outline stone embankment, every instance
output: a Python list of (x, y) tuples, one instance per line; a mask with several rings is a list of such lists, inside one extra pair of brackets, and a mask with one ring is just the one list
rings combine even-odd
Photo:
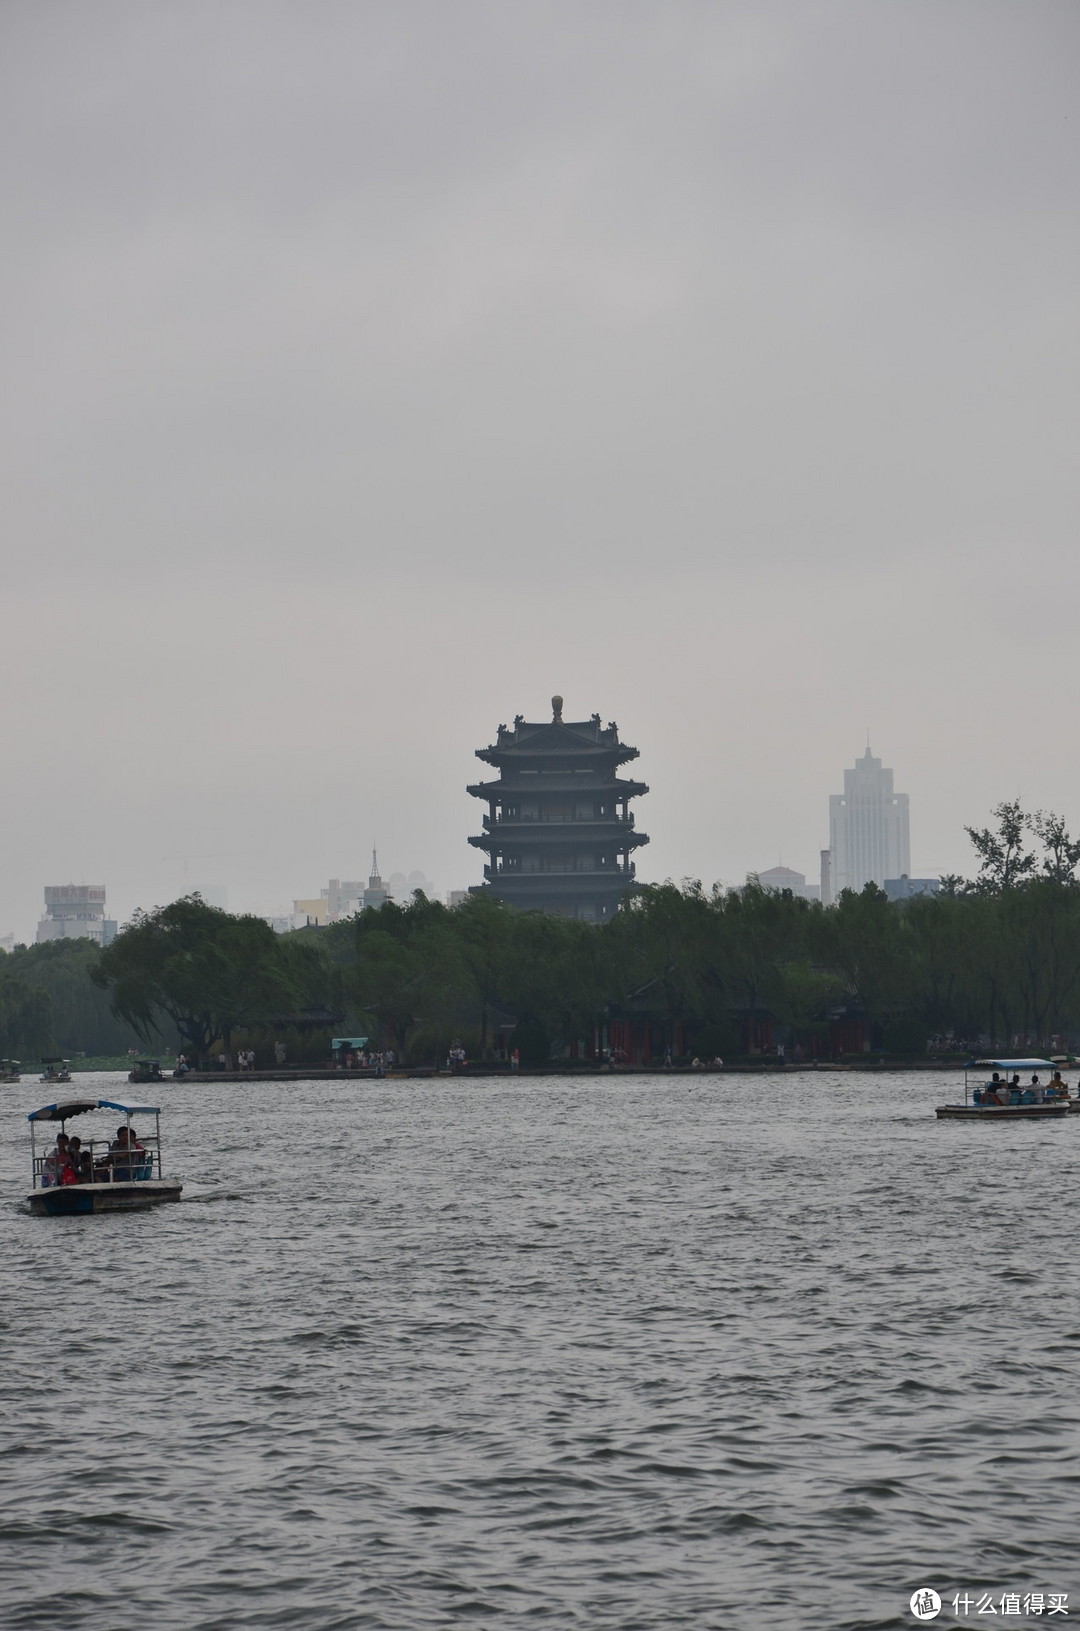
[(858, 1073), (883, 1071), (937, 1072), (964, 1069), (965, 1060), (893, 1061), (874, 1057), (862, 1062), (824, 1063), (791, 1063), (776, 1061), (738, 1062), (721, 1067), (665, 1066), (661, 1063), (611, 1066), (585, 1061), (555, 1061), (544, 1067), (512, 1069), (507, 1063), (476, 1061), (454, 1071), (434, 1066), (401, 1066), (379, 1073), (373, 1069), (356, 1069), (312, 1067), (220, 1072), (190, 1071), (184, 1079), (193, 1082), (249, 1082), (331, 1080), (344, 1078), (366, 1080), (447, 1077), (475, 1078), (597, 1074), (686, 1076), (701, 1077), (755, 1074), (776, 1076), (825, 1074), (841, 1071)]

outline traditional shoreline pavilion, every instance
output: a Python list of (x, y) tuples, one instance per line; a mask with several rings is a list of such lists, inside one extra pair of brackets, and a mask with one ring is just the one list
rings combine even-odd
[(481, 835), (470, 837), (469, 843), (489, 854), (484, 883), (470, 892), (488, 892), (514, 906), (599, 922), (612, 918), (623, 895), (635, 887), (631, 851), (649, 842), (646, 835), (636, 831), (628, 800), (649, 792), (646, 784), (616, 777), (618, 767), (638, 757), (638, 749), (620, 742), (615, 722), (602, 728), (599, 713), (582, 722), (563, 721), (563, 698), (554, 696), (552, 721), (531, 724), (518, 715), (512, 729), (500, 724), (494, 745), (476, 750), (476, 756), (499, 770), (499, 780), (469, 786), (466, 791), (489, 804)]

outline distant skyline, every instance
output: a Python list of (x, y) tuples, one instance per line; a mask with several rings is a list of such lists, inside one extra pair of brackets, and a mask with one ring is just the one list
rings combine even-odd
[[(316, 898), (328, 886), (320, 879), (313, 885), (305, 878), (303, 888), (278, 893), (272, 900), (234, 904), (229, 883), (218, 878), (202, 878), (186, 866), (183, 884), (170, 889), (166, 886), (153, 897), (138, 901), (129, 909), (118, 913), (107, 884), (109, 912), (123, 923), (138, 906), (146, 910), (153, 904), (163, 904), (181, 894), (199, 891), (209, 903), (238, 912), (253, 912), (259, 915), (290, 915), (295, 899)], [(410, 867), (407, 872), (401, 866), (389, 868), (379, 861), (379, 870), (383, 880), (400, 894), (400, 882), (423, 876), (432, 897), (441, 900), (451, 891), (463, 887), (453, 882), (444, 884), (425, 875), (423, 868)], [(767, 864), (748, 865), (739, 877), (723, 878), (702, 873), (703, 880), (708, 884), (719, 881), (731, 886), (740, 886), (750, 874), (759, 874), (776, 865), (792, 866), (786, 850)], [(642, 850), (637, 858), (639, 865), (639, 882), (662, 882), (664, 878), (654, 875), (644, 863), (649, 850)], [(33, 932), (23, 935), (16, 926), (0, 929), (0, 936), (14, 932), (16, 941), (24, 939), (32, 941), (36, 932), (36, 918)], [(804, 874), (812, 886), (816, 883), (814, 866), (800, 866), (794, 869)], [(822, 830), (828, 833), (830, 796), (826, 795), (823, 802), (825, 812)], [(368, 879), (373, 859), (369, 852), (367, 865), (359, 870), (360, 882)], [(805, 843), (788, 846), (791, 851), (801, 853), (803, 849), (813, 850), (813, 843), (808, 839)], [(327, 877), (343, 878), (349, 875), (349, 868), (339, 868)], [(927, 871), (916, 864), (911, 867), (912, 874), (926, 875)], [(60, 881), (58, 877), (49, 879), (45, 887), (54, 886)], [(957, 870), (975, 872), (974, 864), (970, 864)], [(85, 879), (64, 879), (79, 885), (87, 883)], [(942, 868), (928, 873), (932, 877), (948, 869)], [(172, 857), (174, 863), (183, 864), (183, 857)], [(837, 779), (837, 774), (850, 775), (848, 771), (833, 773), (832, 780)], [(39, 907), (37, 917), (41, 918), (43, 909)], [(831, 778), (825, 776), (823, 785)], [(470, 882), (480, 881), (470, 878)]]
[(199, 880), (227, 888), (231, 910), (264, 910), (366, 870), (373, 840), (385, 867), (424, 870), (443, 892), (481, 880), (468, 785), (500, 719), (539, 716), (554, 692), (575, 718), (598, 711), (641, 750), (642, 878), (738, 882), (780, 857), (814, 879), (836, 774), (862, 751), (866, 726), (911, 799), (913, 868), (926, 875), (973, 870), (964, 824), (983, 826), (1002, 798), (1058, 811), (1080, 829), (1069, 624), (1080, 478), (1078, 7), (1072, 1), (768, 0), (495, 7), (483, 0), (305, 8), (270, 0), (146, 8), (124, 0), (9, 0), (0, 17), (0, 143), (7, 247), (0, 269), (3, 346), (3, 775), (0, 930), (33, 939), (45, 884), (105, 881), (111, 917), (159, 903)]

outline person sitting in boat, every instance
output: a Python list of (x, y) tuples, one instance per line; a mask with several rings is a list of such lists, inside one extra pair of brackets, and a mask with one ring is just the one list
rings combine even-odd
[(138, 1138), (134, 1128), (131, 1128), (129, 1138), (129, 1149), (132, 1153), (133, 1161), (132, 1177), (137, 1180), (151, 1177), (152, 1157), (147, 1154), (145, 1147)]
[(1045, 1099), (1045, 1090), (1037, 1073), (1033, 1073), (1031, 1079), (1030, 1086), (1030, 1090), (1032, 1097), (1030, 1102), (1042, 1104)]
[(981, 1102), (985, 1104), (1003, 1104), (1008, 1102), (1007, 1085), (996, 1070), (992, 1075), (990, 1082), (983, 1084)]
[(108, 1162), (112, 1169), (112, 1177), (114, 1182), (129, 1182), (132, 1176), (129, 1163), (131, 1146), (129, 1146), (127, 1125), (121, 1125), (117, 1130), (117, 1137), (110, 1146)]
[(78, 1135), (74, 1135), (69, 1139), (68, 1150), (68, 1164), (71, 1175), (68, 1179), (61, 1173), (61, 1182), (76, 1183), (88, 1182), (92, 1180), (91, 1159), (89, 1152), (82, 1152), (81, 1139)]
[(61, 1186), (74, 1184), (78, 1182), (78, 1173), (77, 1168), (79, 1147), (81, 1142), (77, 1137), (68, 1139), (67, 1146), (61, 1161), (54, 1183)]
[[(138, 1137), (135, 1128), (125, 1126), (117, 1129), (117, 1142), (109, 1148), (114, 1164), (114, 1174), (119, 1181), (133, 1181), (149, 1177), (152, 1157), (148, 1155), (145, 1147)], [(119, 1167), (115, 1166), (117, 1155), (121, 1162)]]
[(55, 1147), (44, 1156), (41, 1179), (42, 1187), (53, 1187), (59, 1183), (62, 1170), (68, 1162), (68, 1135), (61, 1131), (57, 1136)]
[(1067, 1084), (1062, 1079), (1060, 1070), (1055, 1070), (1046, 1089), (1046, 1097), (1057, 1099), (1067, 1099), (1069, 1095)]

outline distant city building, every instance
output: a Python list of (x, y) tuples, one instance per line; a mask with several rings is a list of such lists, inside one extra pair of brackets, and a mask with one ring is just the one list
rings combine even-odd
[(614, 722), (602, 728), (599, 713), (582, 722), (564, 722), (561, 697), (552, 697), (552, 720), (531, 724), (518, 715), (511, 730), (500, 724), (495, 743), (475, 755), (500, 771), (498, 780), (469, 786), (467, 792), (488, 804), (482, 834), (468, 838), (470, 844), (488, 853), (484, 884), (476, 892), (488, 892), (512, 905), (594, 921), (610, 920), (623, 896), (634, 887), (633, 849), (648, 842), (646, 834), (638, 833), (627, 803), (648, 791), (646, 784), (617, 778), (617, 767), (638, 757), (638, 750), (620, 742)]
[(325, 899), (321, 895), (319, 898), (303, 899), (293, 899), (293, 927), (303, 927), (309, 925), (325, 925), (329, 920)]
[(205, 904), (223, 911), (228, 911), (228, 892), (226, 887), (220, 885), (204, 884), (196, 887), (192, 892), (198, 893)]
[(402, 872), (394, 872), (386, 881), (379, 875), (376, 855), (373, 851), (372, 871), (367, 881), (331, 879), (327, 888), (320, 891), (327, 921), (332, 923), (353, 916), (366, 907), (380, 907), (389, 899), (402, 906), (410, 905), (415, 891), (420, 890), (430, 897), (434, 886), (422, 871), (414, 870), (407, 875)]
[(884, 891), (891, 901), (905, 900), (920, 895), (937, 895), (940, 889), (941, 878), (916, 878), (902, 876), (898, 878), (886, 878), (883, 885)]
[(65, 938), (89, 939), (100, 945), (108, 945), (116, 936), (118, 923), (105, 917), (106, 901), (106, 886), (69, 884), (62, 886), (46, 886), (44, 890), (45, 911), (39, 922), (36, 937), (38, 943)]
[(757, 873), (758, 880), (762, 887), (774, 892), (781, 893), (786, 890), (796, 897), (817, 901), (820, 897), (820, 886), (807, 883), (805, 875), (782, 865), (771, 868)]
[(367, 886), (363, 891), (362, 904), (365, 909), (372, 908), (377, 909), (385, 905), (389, 898), (389, 891), (378, 872), (377, 851), (373, 848), (372, 861), (372, 867)]
[(446, 903), (447, 907), (452, 909), (462, 904), (468, 899), (469, 891), (466, 889), (462, 890), (452, 890), (446, 893)]
[(882, 887), (886, 878), (897, 878), (910, 872), (910, 851), (908, 795), (894, 793), (892, 770), (883, 768), (881, 760), (873, 757), (868, 744), (865, 755), (844, 772), (844, 793), (830, 796), (830, 897), (833, 901), (845, 888), (858, 892), (870, 881)]
[(262, 918), (272, 929), (276, 934), (284, 934), (290, 932), (297, 926), (293, 914), (266, 915)]
[(402, 872), (393, 872), (385, 883), (390, 897), (399, 905), (406, 906), (412, 903), (414, 894), (419, 890), (429, 898), (434, 898), (434, 884), (421, 870), (413, 870), (407, 876)]
[(359, 909), (365, 887), (363, 881), (341, 880), (331, 879), (327, 888), (320, 892), (326, 904), (328, 920), (332, 922), (354, 915)]

